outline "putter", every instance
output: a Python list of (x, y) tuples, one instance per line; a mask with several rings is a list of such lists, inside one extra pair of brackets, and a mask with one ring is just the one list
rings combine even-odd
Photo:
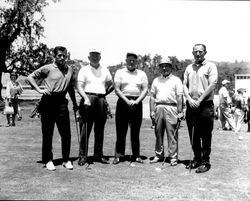
[(78, 125), (77, 120), (78, 122), (77, 118), (76, 113), (74, 110), (74, 114), (76, 126), (76, 130), (77, 134), (78, 144), (80, 143), (79, 138), (79, 132)]
[[(180, 126), (181, 121), (182, 120), (178, 119), (176, 127), (174, 131), (174, 137), (175, 137), (178, 130)], [(168, 156), (165, 156), (163, 162), (162, 163), (162, 167), (160, 168), (155, 168), (156, 171), (160, 171), (164, 169), (163, 168), (165, 161), (167, 157)], [(171, 142), (172, 144), (172, 141)]]
[[(87, 121), (83, 124), (85, 124), (85, 148), (86, 158), (88, 158), (87, 156), (87, 152), (88, 146), (87, 148), (88, 144), (88, 141), (87, 143), (88, 139), (87, 126)], [(88, 160), (86, 161), (87, 165), (85, 169), (88, 170), (92, 169), (88, 166), (90, 166), (90, 163), (88, 163)]]

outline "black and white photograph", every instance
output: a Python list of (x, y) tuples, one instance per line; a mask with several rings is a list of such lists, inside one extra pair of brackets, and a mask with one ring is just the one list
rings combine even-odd
[(67, 200), (102, 201), (250, 201), (250, 11), (250, 1), (160, 0), (0, 0), (0, 200)]

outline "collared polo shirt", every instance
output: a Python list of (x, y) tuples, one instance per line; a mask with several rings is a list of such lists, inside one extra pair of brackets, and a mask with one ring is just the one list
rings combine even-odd
[(112, 77), (109, 71), (106, 67), (102, 67), (101, 64), (97, 69), (91, 66), (92, 65), (89, 65), (82, 67), (79, 71), (77, 79), (78, 82), (83, 82), (84, 84), (84, 91), (88, 93), (90, 93), (105, 94), (106, 92), (105, 83), (112, 80)]
[(136, 70), (132, 72), (130, 71), (125, 67), (124, 68), (117, 70), (114, 79), (115, 84), (120, 84), (120, 89), (122, 93), (126, 96), (140, 96), (141, 93), (143, 89), (142, 86), (144, 84), (148, 84), (148, 79), (145, 72), (141, 70), (137, 69)]
[[(150, 93), (155, 97), (155, 103), (174, 103), (177, 105), (177, 95), (183, 95), (183, 86), (181, 80), (176, 76), (171, 74), (165, 78), (162, 75), (154, 79), (152, 84), (151, 87)], [(156, 106), (159, 107), (163, 107), (168, 111), (167, 114), (166, 118), (169, 122), (174, 123), (176, 123), (177, 115), (177, 106), (168, 105), (162, 105)]]
[[(210, 84), (216, 84), (217, 82), (218, 77), (218, 73), (216, 65), (213, 63), (205, 60), (200, 66), (198, 66), (194, 63), (188, 65), (184, 73), (184, 79), (183, 83), (188, 86), (189, 94), (192, 98), (196, 100), (203, 94)], [(213, 91), (204, 99), (205, 101), (212, 100), (213, 100), (214, 96), (214, 91)]]
[(37, 80), (43, 80), (45, 87), (50, 93), (67, 93), (67, 90), (70, 84), (73, 84), (75, 80), (73, 75), (74, 73), (73, 69), (69, 66), (67, 66), (66, 70), (62, 72), (57, 66), (55, 63), (51, 63), (53, 64), (50, 64), (43, 66), (36, 70), (32, 73), (29, 75), (31, 76)]

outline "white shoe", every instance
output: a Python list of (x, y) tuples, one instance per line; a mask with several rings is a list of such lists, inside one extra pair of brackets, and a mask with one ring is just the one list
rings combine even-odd
[(243, 140), (243, 136), (239, 136), (238, 139), (239, 140)]
[(46, 168), (51, 171), (57, 170), (56, 169), (52, 161), (48, 161), (50, 162), (46, 163)]
[(73, 170), (73, 166), (71, 162), (72, 161), (68, 161), (63, 163), (63, 167), (67, 168), (65, 169)]

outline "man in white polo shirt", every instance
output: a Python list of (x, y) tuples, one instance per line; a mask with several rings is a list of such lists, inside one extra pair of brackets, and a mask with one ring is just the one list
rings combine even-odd
[(140, 143), (139, 139), (140, 129), (142, 121), (142, 100), (146, 97), (148, 88), (148, 80), (145, 72), (136, 68), (137, 66), (137, 55), (133, 53), (127, 53), (126, 58), (126, 67), (118, 70), (117, 71), (114, 78), (115, 88), (116, 93), (118, 97), (115, 119), (116, 123), (116, 132), (117, 138), (115, 150), (115, 156), (113, 164), (118, 164), (120, 161), (120, 157), (123, 157), (125, 153), (125, 147), (127, 130), (130, 124), (130, 139), (133, 158), (132, 156), (131, 160), (137, 161), (135, 162), (143, 163), (143, 162), (140, 156)]
[(103, 148), (104, 132), (104, 128), (107, 118), (107, 106), (105, 96), (107, 95), (114, 89), (111, 75), (108, 69), (100, 65), (101, 53), (97, 50), (91, 50), (88, 57), (90, 64), (80, 69), (78, 74), (77, 83), (77, 88), (78, 92), (82, 98), (80, 104), (79, 114), (81, 115), (80, 122), (80, 133), (79, 158), (78, 165), (83, 166), (87, 162), (88, 142), (89, 136), (91, 132), (94, 123), (94, 132), (95, 136), (94, 149), (94, 155), (95, 161), (107, 164), (108, 160), (103, 157)]
[(168, 153), (166, 153), (170, 158), (170, 165), (173, 166), (177, 165), (178, 159), (178, 132), (174, 132), (177, 125), (177, 121), (183, 117), (182, 107), (183, 87), (181, 80), (176, 76), (172, 74), (173, 68), (171, 61), (167, 58), (168, 59), (162, 59), (159, 65), (161, 75), (154, 79), (151, 87), (150, 106), (150, 114), (151, 118), (155, 121), (155, 134), (156, 138), (155, 151), (155, 155), (154, 159), (149, 162), (151, 163), (155, 163), (164, 158), (164, 137), (165, 129), (167, 134), (168, 144)]

